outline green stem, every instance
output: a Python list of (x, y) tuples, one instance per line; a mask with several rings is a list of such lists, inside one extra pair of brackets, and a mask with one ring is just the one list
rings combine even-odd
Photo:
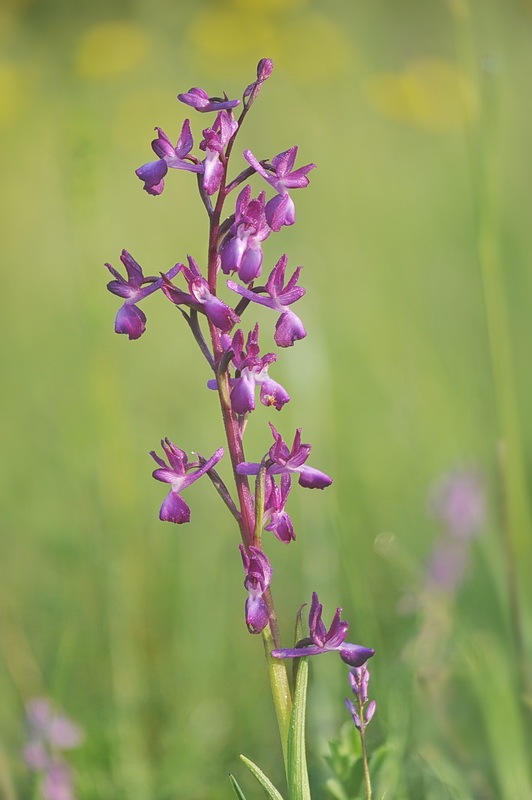
[(286, 668), (284, 662), (271, 656), (271, 651), (277, 646), (269, 626), (262, 631), (264, 648), (268, 671), (272, 696), (276, 713), (281, 742), (285, 772), (288, 778), (288, 738), (292, 706), (292, 701)]
[(495, 396), (502, 442), (500, 463), (503, 491), (503, 522), (501, 529), (506, 566), (508, 596), (514, 641), (518, 658), (522, 696), (524, 701), (531, 691), (523, 628), (522, 610), (526, 588), (529, 584), (528, 567), (531, 557), (531, 518), (526, 486), (522, 447), (522, 436), (516, 386), (506, 289), (499, 250), (499, 224), (496, 202), (497, 188), (495, 184), (494, 168), (496, 120), (495, 74), (487, 72), (485, 78), (485, 113), (478, 132), (478, 159), (477, 213), (478, 217), (477, 246), (482, 278)]
[(372, 790), (369, 767), (367, 747), (365, 730), (366, 728), (364, 703), (360, 695), (357, 695), (357, 709), (360, 722), (359, 732), (362, 750), (362, 758), (364, 781), (366, 800), (371, 800), (372, 796)]
[[(214, 360), (214, 368), (217, 379), (219, 400), (240, 507), (239, 519), (241, 538), (246, 548), (252, 545), (261, 546), (265, 485), (265, 469), (261, 469), (257, 478), (255, 504), (251, 493), (247, 476), (238, 474), (238, 466), (245, 460), (242, 433), (237, 416), (233, 411), (230, 398), (229, 376), (226, 368), (220, 369), (223, 365), (224, 353), (220, 332), (213, 324), (209, 323)], [(292, 705), (292, 700), (285, 663), (271, 656), (271, 650), (281, 647), (281, 643), (275, 607), (269, 588), (263, 595), (269, 614), (269, 625), (263, 630), (263, 640), (272, 695), (280, 734), (284, 765), (287, 773), (288, 735)], [(238, 120), (238, 128), (226, 147), (224, 162), (224, 171), (214, 208), (203, 197), (209, 216), (208, 279), (210, 291), (216, 295), (219, 266), (219, 248), (220, 231), (225, 227), (221, 221), (224, 202), (227, 196), (226, 183), (228, 163), (237, 134), (249, 108), (245, 106)]]
[(362, 758), (364, 778), (365, 792), (366, 796), (366, 800), (371, 800), (372, 796), (372, 791), (369, 767), (367, 749), (366, 739), (365, 734), (365, 730), (361, 730), (360, 734), (362, 750)]

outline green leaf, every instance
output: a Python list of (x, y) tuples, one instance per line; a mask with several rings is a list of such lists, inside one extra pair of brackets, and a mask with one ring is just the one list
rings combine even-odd
[[(303, 632), (302, 613), (307, 603), (303, 603), (299, 608), (296, 614), (294, 629), (294, 648), (297, 644), (303, 637)], [(294, 687), (296, 685), (297, 677), (297, 672), (299, 664), (299, 659), (293, 659), (292, 668), (292, 681)]]
[(229, 774), (229, 779), (234, 790), (236, 797), (240, 800), (246, 800), (245, 796), (243, 792), (238, 783), (232, 774)]
[(308, 657), (297, 658), (298, 665), (294, 696), (294, 700), (290, 722), (288, 740), (287, 776), (290, 800), (311, 800), (306, 759), (305, 730), (306, 702), (308, 679)]
[(252, 773), (271, 799), (272, 800), (283, 800), (282, 796), (256, 764), (241, 754), (240, 758)]
[(294, 648), (298, 642), (303, 638), (303, 632), (302, 613), (307, 604), (305, 603), (298, 608), (296, 615), (294, 630)]
[(344, 789), (340, 781), (336, 778), (329, 778), (325, 785), (325, 789), (327, 793), (327, 797), (333, 800), (350, 800)]

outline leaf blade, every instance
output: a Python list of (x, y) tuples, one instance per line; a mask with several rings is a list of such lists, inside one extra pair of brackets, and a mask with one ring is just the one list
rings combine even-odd
[(267, 777), (253, 761), (241, 754), (240, 758), (261, 785), (271, 799), (272, 800), (283, 800), (282, 796)]
[(306, 711), (306, 701), (308, 682), (308, 657), (301, 657), (298, 664), (294, 694), (294, 700), (290, 722), (288, 741), (288, 783), (290, 800), (311, 800), (306, 757), (305, 727)]
[(229, 774), (229, 779), (232, 787), (238, 800), (246, 800), (245, 796), (235, 777), (231, 774)]

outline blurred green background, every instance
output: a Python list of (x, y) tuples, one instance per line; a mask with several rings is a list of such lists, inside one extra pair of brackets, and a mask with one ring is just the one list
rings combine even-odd
[[(260, 406), (247, 425), (247, 455), (255, 460), (270, 445), (269, 418), (289, 440), (296, 425), (314, 446), (310, 463), (332, 474), (335, 484), (325, 492), (293, 491), (289, 506), (299, 539), (289, 547), (267, 542), (275, 568), (273, 587), (285, 639), (289, 641), (296, 608), (318, 590), (328, 622), (337, 604), (351, 622), (350, 639), (374, 647), (371, 690), (379, 711), (369, 731), (371, 748), (388, 743), (379, 785), (388, 798), (527, 800), (532, 794), (527, 758), (526, 698), (519, 672), (516, 620), (530, 650), (526, 570), (531, 568), (525, 472), (530, 459), (530, 247), (532, 4), (522, 1), (220, 0), (216, 2), (2, 0), (0, 11), (0, 153), (4, 203), (0, 222), (3, 269), (0, 323), (2, 327), (0, 635), (0, 797), (31, 797), (31, 780), (21, 760), (24, 702), (45, 693), (85, 728), (85, 743), (73, 754), (79, 798), (146, 800), (227, 798), (229, 770), (256, 796), (236, 757), (244, 751), (281, 785), (280, 757), (260, 639), (249, 636), (243, 623), (243, 577), (233, 522), (204, 480), (187, 491), (193, 521), (182, 529), (157, 521), (164, 488), (152, 480), (149, 453), (163, 436), (208, 455), (223, 443), (216, 398), (205, 389), (207, 370), (174, 308), (157, 296), (147, 303), (148, 333), (135, 343), (112, 333), (117, 300), (106, 291), (105, 260), (116, 265), (125, 246), (151, 275), (192, 254), (204, 262), (207, 225), (191, 174), (172, 172), (159, 199), (144, 194), (133, 169), (151, 159), (149, 144), (156, 124), (175, 140), (187, 111), (175, 97), (193, 85), (236, 98), (253, 78), (259, 57), (273, 57), (276, 66), (238, 141), (262, 159), (299, 143), (299, 164), (317, 162), (308, 190), (294, 193), (299, 222), (265, 242), (266, 269), (286, 250), (292, 265), (303, 264), (307, 296), (297, 305), (309, 337), (281, 355), (272, 375), (286, 386), (293, 400), (279, 415)], [(488, 512), (482, 536), (473, 542), (468, 576), (455, 597), (427, 602), (424, 569), (440, 529), (427, 511), (427, 495), (440, 476), (462, 466), (478, 469), (487, 484)], [(313, 662), (308, 732), (316, 797), (325, 797), (327, 743), (345, 722), (346, 668), (333, 656)], [(207, 119), (191, 116), (197, 143)]]

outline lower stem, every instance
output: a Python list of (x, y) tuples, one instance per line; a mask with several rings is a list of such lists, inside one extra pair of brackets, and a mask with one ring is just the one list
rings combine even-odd
[(372, 795), (372, 791), (368, 760), (367, 751), (366, 739), (365, 735), (365, 731), (361, 730), (360, 734), (362, 749), (362, 756), (364, 779), (365, 788), (366, 800), (371, 800)]
[(271, 691), (275, 709), (281, 742), (285, 772), (288, 778), (288, 737), (292, 707), (292, 701), (286, 668), (283, 660), (272, 657), (271, 652), (276, 646), (271, 630), (268, 625), (262, 633)]

